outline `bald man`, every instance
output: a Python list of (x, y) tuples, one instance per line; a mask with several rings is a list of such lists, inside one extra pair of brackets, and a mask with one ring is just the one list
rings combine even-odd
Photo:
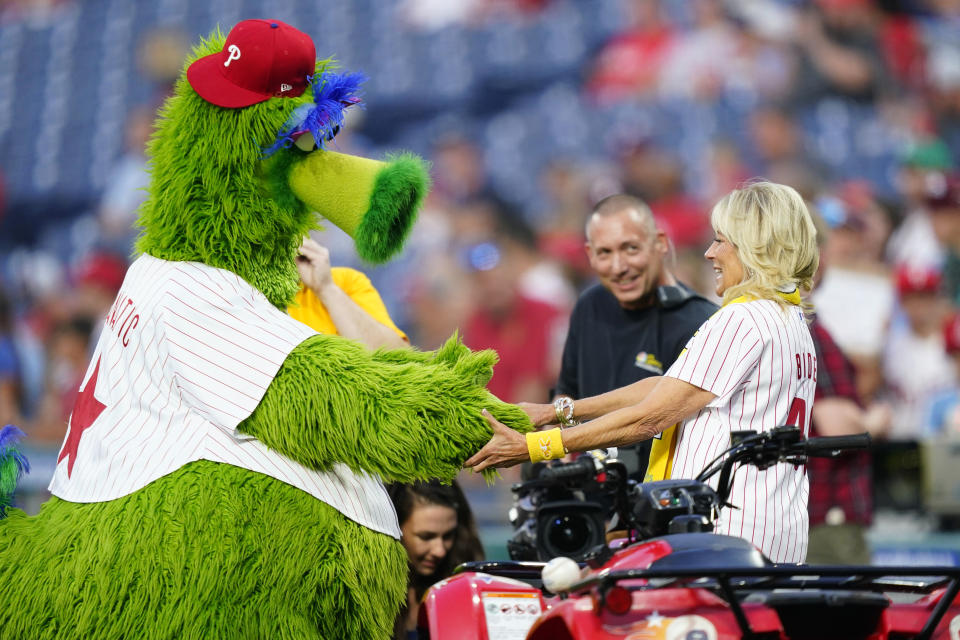
[[(556, 397), (567, 396), (573, 399), (601, 394), (650, 376), (663, 375), (702, 323), (717, 310), (717, 306), (677, 280), (666, 264), (670, 241), (658, 226), (650, 209), (644, 202), (632, 196), (621, 194), (608, 197), (597, 203), (587, 220), (585, 251), (599, 281), (581, 294), (573, 310), (563, 354), (561, 372), (555, 389)], [(627, 465), (631, 478), (644, 481), (651, 444), (646, 441), (621, 450), (620, 459)]]

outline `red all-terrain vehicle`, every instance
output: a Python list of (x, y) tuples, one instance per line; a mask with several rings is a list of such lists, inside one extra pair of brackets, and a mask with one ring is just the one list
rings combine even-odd
[[(537, 478), (513, 487), (518, 499), (512, 515), (517, 532), (510, 544), (511, 558), (535, 553), (542, 559), (566, 550), (585, 568), (581, 572), (573, 560), (493, 562), (470, 563), (429, 591), (420, 611), (419, 637), (434, 640), (623, 640), (853, 640), (960, 639), (960, 568), (847, 566), (838, 567), (774, 564), (744, 539), (709, 533), (720, 509), (732, 507), (727, 502), (734, 468), (750, 464), (762, 469), (781, 461), (801, 465), (810, 456), (834, 457), (844, 450), (869, 446), (868, 436), (803, 439), (797, 428), (781, 427), (766, 433), (735, 433), (733, 446), (695, 479), (630, 484), (620, 462), (585, 458), (543, 470)], [(605, 544), (605, 524), (612, 513), (614, 526), (630, 531), (630, 537), (618, 543)], [(706, 480), (718, 474), (715, 491)]]

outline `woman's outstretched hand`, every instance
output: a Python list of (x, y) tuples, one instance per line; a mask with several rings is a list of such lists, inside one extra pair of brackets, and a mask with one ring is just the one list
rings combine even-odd
[(556, 410), (553, 404), (544, 404), (520, 402), (516, 405), (521, 408), (530, 418), (535, 428), (539, 428), (545, 425), (555, 424), (557, 421), (557, 415)]
[[(486, 445), (464, 463), (464, 467), (470, 467), (474, 471), (478, 472), (488, 468), (497, 467), (509, 467), (530, 460), (525, 436), (499, 422), (485, 408), (482, 414), (489, 423), (493, 431), (493, 435)], [(535, 424), (537, 419), (531, 416)], [(521, 406), (526, 412), (526, 407)]]

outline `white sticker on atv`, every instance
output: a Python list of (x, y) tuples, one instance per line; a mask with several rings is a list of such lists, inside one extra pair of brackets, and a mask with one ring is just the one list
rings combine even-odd
[(533, 593), (505, 592), (507, 593), (482, 593), (482, 600), (488, 638), (500, 640), (523, 640), (532, 625), (541, 614), (541, 608), (538, 595)]
[(718, 640), (718, 634), (715, 627), (707, 618), (697, 615), (683, 615), (675, 618), (662, 615), (657, 611), (653, 611), (643, 619), (635, 621), (626, 626), (616, 626), (604, 625), (604, 632), (615, 635), (626, 635), (625, 640)]
[(951, 620), (949, 624), (949, 634), (950, 640), (960, 640), (960, 615), (955, 615)]
[(666, 640), (717, 640), (718, 636), (716, 629), (712, 623), (706, 618), (696, 615), (683, 615), (672, 620), (667, 627), (666, 632)]

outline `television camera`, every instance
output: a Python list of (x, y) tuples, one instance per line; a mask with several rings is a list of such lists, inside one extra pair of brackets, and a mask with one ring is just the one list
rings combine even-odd
[[(589, 452), (570, 462), (538, 463), (524, 481), (513, 486), (514, 502), (509, 514), (515, 532), (507, 544), (511, 560), (545, 562), (557, 556), (565, 556), (580, 562), (603, 561), (610, 553), (606, 534), (616, 531), (629, 543), (668, 534), (711, 532), (720, 508), (732, 506), (728, 503), (733, 467), (744, 462), (762, 470), (780, 461), (802, 463), (810, 455), (831, 456), (844, 447), (864, 447), (861, 437), (814, 439), (805, 440), (795, 427), (779, 427), (762, 434), (751, 431), (739, 431), (731, 433), (731, 448), (711, 463), (694, 479), (676, 479), (639, 483), (629, 479), (624, 465), (616, 459), (615, 449)], [(718, 473), (719, 477), (715, 484), (707, 481)]]

